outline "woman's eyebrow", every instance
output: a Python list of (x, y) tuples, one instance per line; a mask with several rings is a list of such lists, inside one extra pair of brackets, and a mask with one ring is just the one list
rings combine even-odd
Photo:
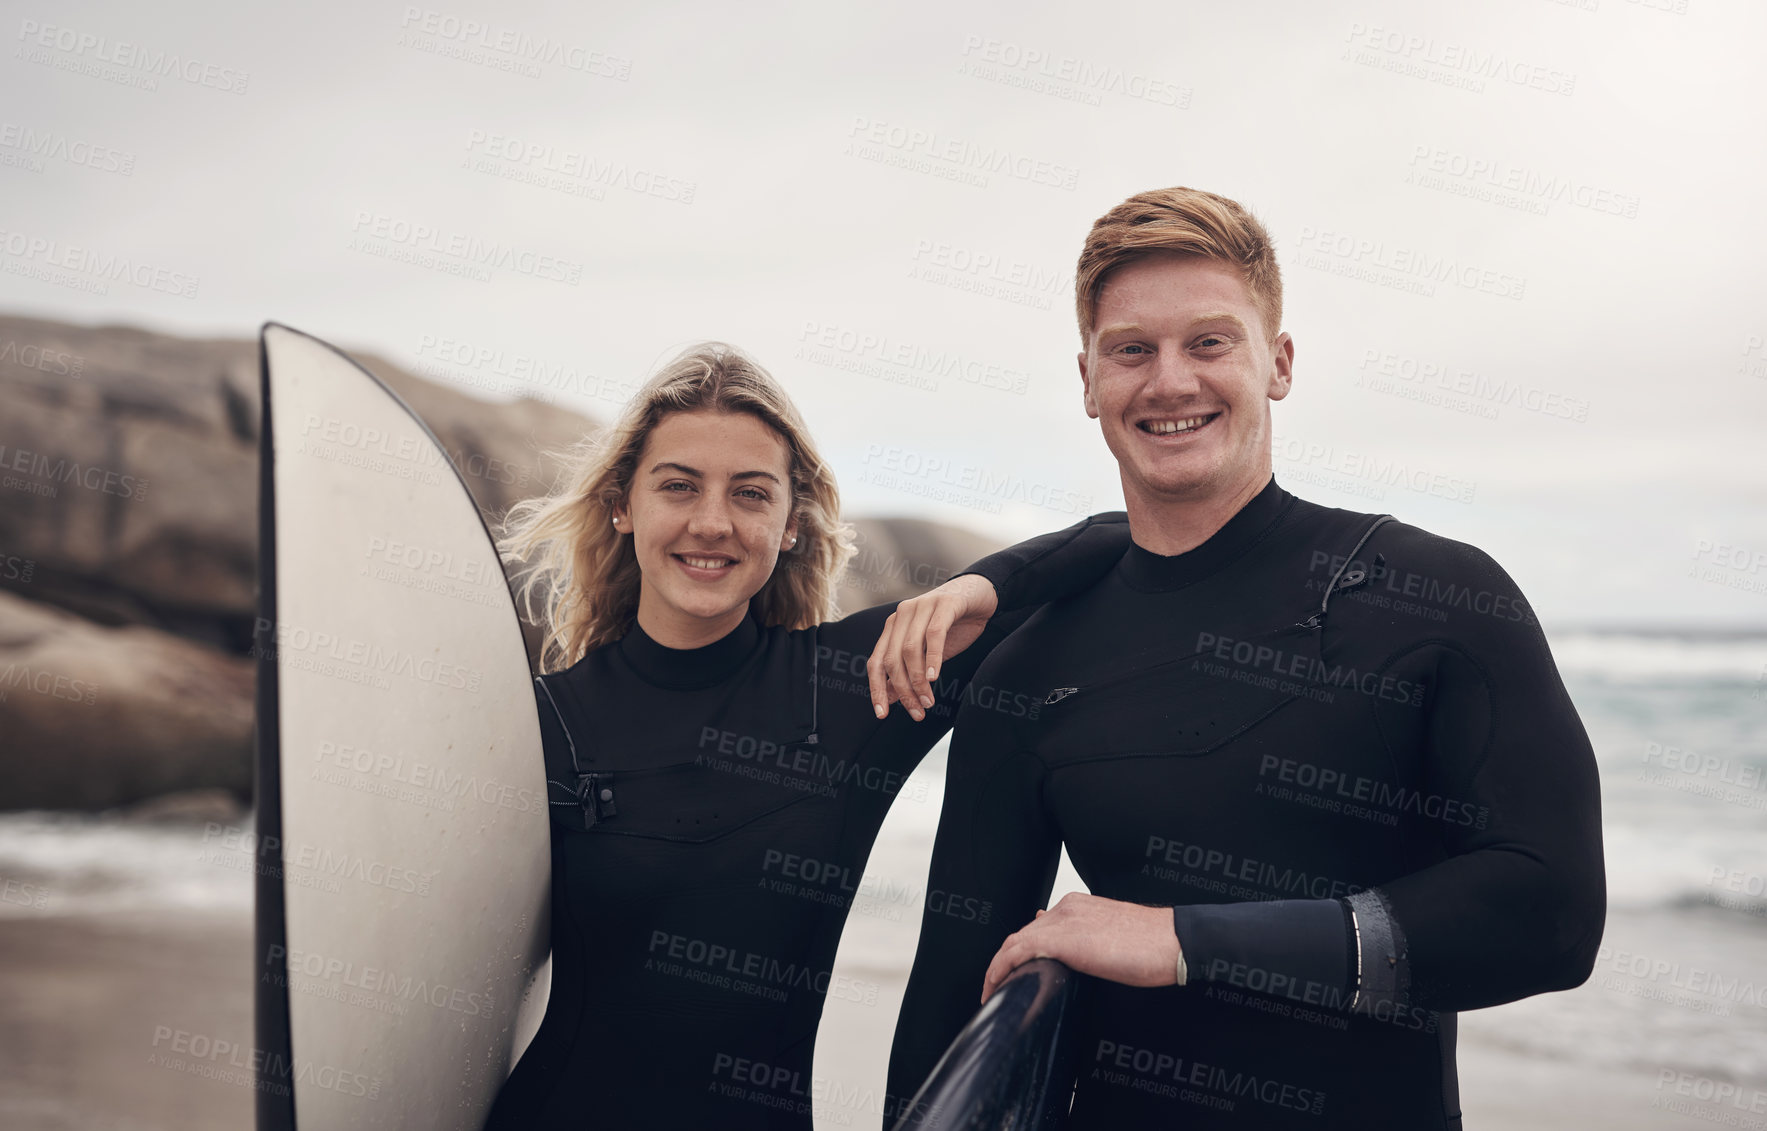
[[(674, 461), (661, 461), (650, 469), (652, 473), (670, 469), (696, 479), (705, 479), (705, 472)], [(752, 470), (734, 473), (730, 478), (734, 480), (765, 478), (777, 484), (783, 482), (774, 473), (764, 470)]]

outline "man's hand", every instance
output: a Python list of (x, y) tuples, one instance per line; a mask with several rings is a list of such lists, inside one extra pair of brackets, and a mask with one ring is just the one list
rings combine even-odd
[(886, 717), (891, 701), (900, 701), (917, 722), (925, 718), (925, 709), (934, 706), (932, 687), (944, 658), (959, 654), (978, 638), (998, 605), (993, 585), (980, 575), (968, 574), (956, 577), (926, 594), (901, 602), (888, 619), (867, 663), (871, 697), (877, 718)]
[(1038, 912), (1033, 922), (1006, 938), (986, 971), (981, 999), (984, 1003), (1014, 969), (1035, 957), (1057, 958), (1075, 971), (1132, 986), (1151, 987), (1171, 985), (1176, 982), (1176, 962), (1180, 951), (1170, 908), (1143, 906), (1075, 892), (1065, 895), (1052, 910)]

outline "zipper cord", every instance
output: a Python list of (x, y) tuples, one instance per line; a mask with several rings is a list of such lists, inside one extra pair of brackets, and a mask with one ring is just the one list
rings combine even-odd
[(1359, 564), (1354, 570), (1349, 569), (1356, 561), (1356, 556), (1379, 527), (1389, 522), (1396, 521), (1392, 515), (1383, 514), (1377, 517), (1362, 534), (1325, 589), (1318, 611), (1304, 621), (1298, 623), (1296, 627), (1311, 629), (1321, 628), (1328, 609), (1330, 598), (1340, 588), (1349, 589), (1367, 580), (1370, 571)]
[(556, 801), (549, 799), (549, 805), (579, 806), (584, 813), (585, 829), (591, 828), (602, 819), (617, 812), (613, 804), (612, 790), (609, 786), (613, 778), (612, 774), (583, 773), (575, 743), (554, 696), (543, 677), (536, 677), (535, 682), (544, 694), (566, 739), (573, 767), (579, 779), (576, 787), (548, 778), (547, 785), (557, 787), (571, 795), (571, 801)]
[(805, 741), (805, 745), (819, 745), (818, 725), (819, 717), (819, 638), (820, 624), (812, 627), (811, 717), (809, 734)]
[(544, 693), (567, 740), (567, 746), (570, 752), (573, 770), (578, 773), (582, 773), (574, 740), (571, 735), (560, 710), (550, 689), (543, 677), (536, 677), (535, 682)]

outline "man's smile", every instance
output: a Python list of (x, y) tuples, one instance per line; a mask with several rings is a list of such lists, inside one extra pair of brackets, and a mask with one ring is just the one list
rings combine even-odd
[(1137, 428), (1146, 433), (1157, 436), (1188, 435), (1199, 431), (1218, 419), (1221, 414), (1218, 412), (1180, 418), (1172, 417), (1143, 419), (1137, 422)]

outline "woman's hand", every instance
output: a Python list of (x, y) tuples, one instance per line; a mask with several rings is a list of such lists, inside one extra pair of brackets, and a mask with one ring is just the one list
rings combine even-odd
[(993, 585), (980, 575), (968, 574), (957, 577), (927, 593), (901, 602), (888, 619), (866, 665), (874, 711), (879, 719), (886, 717), (891, 702), (900, 701), (915, 721), (924, 719), (926, 710), (934, 705), (933, 687), (944, 659), (960, 653), (978, 638), (998, 605)]
[(1144, 906), (1071, 891), (1049, 911), (1039, 911), (1032, 922), (1006, 938), (985, 973), (981, 1001), (985, 1002), (1016, 967), (1037, 957), (1055, 958), (1077, 972), (1131, 986), (1147, 987), (1173, 985), (1176, 981), (1176, 964), (1180, 951), (1171, 908)]

